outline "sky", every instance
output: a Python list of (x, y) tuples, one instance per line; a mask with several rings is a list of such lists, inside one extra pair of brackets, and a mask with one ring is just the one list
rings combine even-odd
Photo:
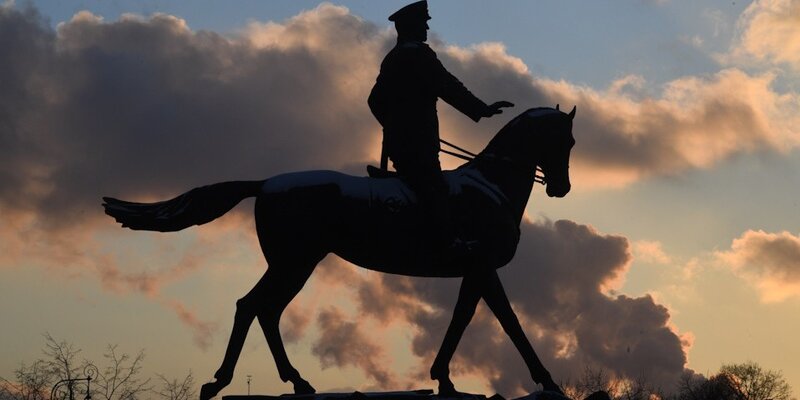
[[(750, 361), (783, 373), (798, 394), (800, 377), (800, 241), (800, 0), (678, 2), (674, 0), (494, 2), (431, 0), (430, 44), (446, 67), (484, 101), (510, 100), (517, 107), (476, 124), (440, 101), (441, 136), (477, 151), (516, 113), (539, 106), (577, 107), (571, 165), (572, 192), (564, 199), (550, 199), (536, 186), (529, 202), (517, 256), (499, 274), (536, 350), (558, 381), (576, 377), (588, 364), (632, 380), (639, 374), (668, 389), (685, 373), (712, 375), (722, 364)], [(145, 348), (145, 372), (179, 376), (191, 370), (200, 383), (211, 379), (223, 355), (237, 299), (246, 294), (266, 268), (254, 233), (251, 200), (213, 223), (172, 234), (124, 231), (101, 212), (102, 195), (146, 202), (170, 198), (193, 187), (226, 180), (263, 179), (290, 171), (329, 169), (359, 175), (378, 159), (380, 128), (365, 104), (382, 58), (394, 43), (395, 32), (386, 18), (406, 1), (241, 1), (231, 4), (211, 1), (61, 1), (5, 2), (0, 12), (0, 266), (0, 376), (9, 378), (20, 364), (41, 357), (45, 332), (76, 344), (87, 358), (99, 359), (107, 343), (133, 354)], [(363, 271), (332, 256), (325, 259), (284, 315), (281, 327), (292, 361), (318, 390), (433, 388), (426, 375), (455, 302), (459, 281), (404, 278)], [(480, 306), (451, 366), (458, 388), (510, 396), (535, 390), (523, 363), (485, 307)], [(252, 328), (231, 386), (220, 394), (245, 393), (248, 374), (255, 393), (276, 394), (292, 390), (279, 379), (260, 330)], [(460, 160), (442, 157), (445, 167), (456, 167)]]

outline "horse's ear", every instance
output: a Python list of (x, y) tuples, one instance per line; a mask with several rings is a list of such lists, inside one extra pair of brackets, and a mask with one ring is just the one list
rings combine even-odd
[(571, 110), (569, 114), (568, 114), (571, 119), (574, 119), (576, 112), (576, 106), (574, 106), (572, 110)]
[(559, 108), (559, 104), (556, 104), (555, 110), (556, 109), (558, 112)]

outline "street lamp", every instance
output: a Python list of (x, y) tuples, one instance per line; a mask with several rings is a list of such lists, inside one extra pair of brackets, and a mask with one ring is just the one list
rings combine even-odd
[(96, 378), (98, 375), (98, 369), (93, 365), (89, 364), (84, 369), (85, 378), (80, 378), (64, 379), (57, 382), (52, 388), (50, 398), (53, 399), (60, 399), (75, 400), (74, 393), (74, 384), (80, 382), (85, 382), (86, 388), (84, 400), (91, 400), (91, 391), (90, 386), (91, 380)]

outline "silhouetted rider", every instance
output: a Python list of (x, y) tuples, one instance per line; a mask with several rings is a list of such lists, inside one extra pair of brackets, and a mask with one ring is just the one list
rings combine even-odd
[[(394, 168), (408, 183), (418, 196), (421, 204), (429, 211), (432, 222), (442, 232), (441, 239), (447, 241), (449, 217), (446, 202), (447, 190), (438, 157), (440, 148), (437, 110), (436, 105), (439, 97), (476, 122), (482, 118), (501, 113), (501, 108), (514, 106), (509, 102), (503, 101), (488, 105), (474, 95), (455, 77), (447, 71), (438, 59), (435, 52), (426, 44), (429, 15), (426, 1), (419, 1), (406, 6), (391, 15), (389, 20), (394, 22), (398, 34), (397, 43), (383, 60), (379, 75), (368, 99), (369, 108), (383, 127), (383, 147), (381, 165), (385, 170), (387, 157), (392, 160)], [(454, 240), (456, 236), (450, 235), (450, 241)]]

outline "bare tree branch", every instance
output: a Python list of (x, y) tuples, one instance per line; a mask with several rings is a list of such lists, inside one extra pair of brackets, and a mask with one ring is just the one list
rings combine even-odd
[(154, 393), (166, 400), (189, 400), (195, 397), (194, 379), (191, 371), (191, 369), (180, 383), (177, 379), (169, 380), (163, 375), (157, 373), (157, 377), (161, 380), (161, 384), (158, 390), (153, 390)]
[(47, 357), (46, 364), (49, 367), (54, 378), (54, 382), (63, 379), (70, 379), (79, 378), (78, 373), (81, 368), (76, 361), (76, 357), (82, 350), (76, 349), (73, 345), (65, 341), (58, 341), (52, 337), (49, 333), (45, 333), (45, 348), (43, 352)]
[(17, 384), (13, 383), (4, 378), (0, 378), (0, 399), (4, 400), (8, 399), (19, 400), (43, 400), (49, 398), (49, 390), (52, 379), (48, 369), (47, 363), (42, 360), (36, 360), (29, 367), (23, 363), (19, 368), (14, 371)]
[(138, 399), (140, 395), (151, 390), (149, 385), (150, 379), (141, 380), (140, 375), (145, 352), (141, 349), (133, 359), (128, 353), (117, 354), (117, 345), (108, 345), (106, 353), (104, 353), (104, 357), (108, 363), (106, 367), (101, 370), (96, 383), (97, 389), (93, 396), (106, 400), (134, 400)]

